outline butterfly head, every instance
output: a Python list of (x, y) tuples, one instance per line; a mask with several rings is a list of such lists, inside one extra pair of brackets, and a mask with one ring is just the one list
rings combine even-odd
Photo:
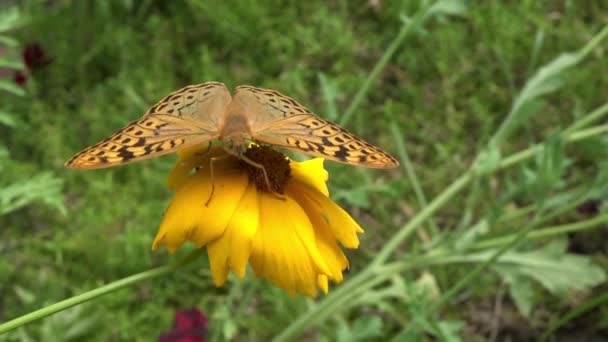
[(233, 134), (231, 135), (225, 136), (221, 138), (221, 141), (225, 150), (234, 155), (240, 156), (245, 152), (250, 144), (251, 144), (252, 140), (250, 136), (246, 134)]

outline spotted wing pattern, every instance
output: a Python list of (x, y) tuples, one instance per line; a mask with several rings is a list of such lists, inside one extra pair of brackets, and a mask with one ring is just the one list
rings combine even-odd
[(385, 151), (368, 143), (335, 124), (320, 118), (291, 98), (269, 89), (265, 89), (248, 86), (239, 86), (233, 100), (242, 102), (251, 128), (253, 139), (260, 142), (281, 146), (324, 158), (349, 164), (374, 168), (392, 168), (398, 166), (399, 162)]
[(66, 162), (66, 166), (71, 168), (92, 169), (111, 167), (154, 157), (173, 152), (179, 149), (217, 139), (222, 125), (226, 108), (231, 100), (231, 95), (222, 83), (208, 82), (203, 84), (188, 86), (170, 94), (155, 105), (140, 119), (131, 123), (108, 138), (83, 150)]

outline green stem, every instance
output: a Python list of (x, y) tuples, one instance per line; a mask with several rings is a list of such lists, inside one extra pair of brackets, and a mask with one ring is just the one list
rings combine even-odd
[(605, 293), (585, 303), (574, 309), (564, 316), (559, 320), (548, 328), (543, 334), (538, 341), (545, 342), (551, 335), (561, 327), (570, 321), (579, 316), (608, 301), (608, 292)]
[(312, 325), (316, 322), (325, 318), (332, 314), (339, 306), (339, 304), (350, 298), (350, 296), (355, 289), (373, 275), (372, 269), (368, 267), (343, 284), (328, 295), (319, 303), (313, 307), (307, 312), (301, 316), (278, 335), (273, 338), (273, 341), (279, 342), (282, 341), (290, 341), (295, 339), (294, 337), (301, 333), (307, 327)]
[(179, 261), (173, 264), (159, 267), (136, 274), (110, 283), (92, 290), (53, 304), (29, 313), (4, 323), (0, 324), (0, 334), (13, 330), (19, 327), (50, 315), (67, 309), (76, 305), (86, 302), (95, 298), (144, 281), (150, 279), (155, 278), (170, 273), (192, 261), (202, 253), (203, 249), (197, 249)]
[(567, 134), (583, 128), (602, 118), (602, 117), (608, 113), (608, 102), (587, 115), (573, 123), (573, 124), (564, 130), (564, 133)]
[(471, 171), (468, 171), (456, 180), (431, 202), (425, 207), (390, 239), (379, 252), (368, 267), (375, 267), (382, 264), (387, 260), (391, 253), (421, 225), (454, 196), (459, 192), (472, 180), (473, 176)]
[(369, 92), (374, 82), (378, 77), (408, 35), (428, 18), (429, 14), (428, 12), (431, 7), (432, 3), (426, 7), (418, 11), (415, 15), (413, 19), (406, 22), (402, 25), (401, 29), (367, 77), (358, 91), (344, 114), (341, 118), (339, 122), (344, 127), (352, 118), (354, 114), (361, 104)]
[[(419, 204), (422, 209), (427, 206), (428, 202), (420, 184), (406, 149), (402, 140), (402, 136), (399, 132), (396, 125), (394, 123), (391, 127), (392, 134), (397, 146), (397, 151), (412, 187), (417, 198)], [(439, 229), (432, 219), (429, 219), (429, 227), (431, 231), (432, 237), (436, 237), (439, 233)]]
[[(537, 239), (586, 230), (594, 228), (604, 223), (608, 222), (608, 214), (604, 214), (591, 219), (573, 223), (549, 227), (536, 230), (528, 234), (528, 238), (533, 239)], [(505, 236), (481, 241), (472, 246), (472, 249), (485, 249), (500, 246), (512, 240), (515, 237), (512, 235)]]

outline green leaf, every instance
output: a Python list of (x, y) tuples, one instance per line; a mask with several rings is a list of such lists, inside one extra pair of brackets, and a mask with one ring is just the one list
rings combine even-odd
[(372, 337), (378, 337), (383, 336), (383, 321), (379, 317), (375, 316), (369, 317), (364, 317), (357, 319), (353, 325), (352, 330), (353, 336), (357, 337), (357, 339), (365, 341)]
[(19, 70), (23, 70), (24, 69), (24, 65), (21, 60), (14, 58), (4, 57), (0, 56), (0, 68), (7, 68)]
[(0, 90), (4, 90), (18, 96), (24, 96), (27, 94), (26, 93), (23, 88), (15, 84), (12, 80), (0, 79)]
[(525, 317), (529, 317), (534, 305), (534, 294), (531, 281), (528, 279), (519, 275), (516, 271), (509, 267), (504, 267), (496, 266), (495, 269), (501, 276), (507, 285), (508, 285), (509, 293), (521, 315)]
[(414, 283), (413, 285), (418, 288), (420, 294), (426, 296), (430, 300), (435, 301), (440, 297), (441, 291), (434, 275), (427, 271), (424, 271), (420, 276)]
[(537, 250), (529, 252), (512, 251), (507, 253), (499, 260), (498, 264), (501, 267), (513, 267), (510, 271), (520, 276), (528, 278), (536, 281), (553, 294), (558, 295), (562, 295), (571, 290), (585, 291), (604, 282), (606, 278), (606, 273), (602, 268), (592, 263), (591, 258), (587, 256), (578, 255), (566, 252), (566, 240), (556, 240)]
[(391, 183), (386, 183), (388, 184), (378, 185), (374, 184), (346, 190), (347, 189), (341, 189), (335, 192), (331, 197), (336, 201), (345, 201), (354, 206), (363, 208), (367, 208), (371, 206), (371, 201), (370, 196), (375, 193), (377, 193), (393, 197), (397, 196), (398, 192), (395, 188), (395, 185)]
[(465, 16), (467, 12), (467, 7), (464, 1), (460, 0), (440, 0), (433, 4), (429, 11), (429, 15), (442, 15), (461, 16)]
[(339, 320), (336, 340), (340, 342), (355, 341), (368, 341), (373, 338), (383, 336), (383, 322), (378, 316), (364, 316), (357, 319), (350, 327), (344, 320)]
[(5, 8), (0, 11), (0, 32), (3, 32), (17, 28), (20, 24), (20, 20), (21, 18), (20, 13), (17, 7), (12, 7), (10, 8)]
[(0, 189), (0, 215), (4, 215), (8, 213), (28, 205), (34, 202), (42, 202), (55, 208), (65, 215), (67, 212), (64, 206), (62, 192), (63, 184), (63, 180), (56, 178), (49, 172), (46, 172), (36, 175), (25, 181), (19, 182)]
[(457, 342), (461, 341), (460, 334), (465, 325), (463, 321), (440, 321), (438, 324), (439, 328), (439, 332), (441, 336), (440, 340), (448, 342)]
[(603, 31), (591, 39), (587, 45), (575, 52), (563, 53), (550, 62), (539, 69), (526, 83), (518, 95), (514, 100), (510, 111), (507, 117), (503, 122), (492, 139), (493, 144), (500, 145), (505, 138), (514, 130), (529, 119), (530, 116), (538, 112), (542, 103), (540, 98), (558, 90), (565, 84), (565, 75), (568, 70), (582, 61), (599, 43), (607, 34)]
[(87, 340), (87, 336), (94, 334), (100, 321), (100, 314), (91, 311), (89, 305), (80, 305), (58, 313), (44, 320), (40, 330), (41, 340), (47, 341), (48, 340), (75, 341)]
[(19, 42), (15, 39), (9, 36), (4, 35), (0, 35), (0, 44), (13, 48), (19, 45)]
[(36, 294), (20, 286), (14, 286), (14, 290), (15, 294), (23, 304), (30, 304), (36, 301)]
[(326, 106), (324, 113), (324, 117), (331, 121), (336, 121), (339, 115), (336, 102), (338, 95), (338, 89), (334, 81), (326, 77), (324, 73), (320, 72), (318, 76), (319, 81), (325, 102)]
[(487, 219), (482, 219), (476, 224), (462, 233), (457, 234), (457, 237), (454, 243), (454, 249), (457, 251), (462, 251), (466, 250), (473, 244), (478, 241), (481, 236), (483, 236), (489, 232), (489, 224)]
[(489, 144), (487, 148), (480, 152), (478, 156), (473, 165), (473, 171), (478, 175), (485, 175), (493, 172), (500, 166), (500, 162), (501, 156), (500, 150), (497, 146), (493, 144)]
[(12, 115), (6, 112), (0, 111), (0, 124), (2, 124), (9, 127), (15, 127), (17, 123), (17, 122)]

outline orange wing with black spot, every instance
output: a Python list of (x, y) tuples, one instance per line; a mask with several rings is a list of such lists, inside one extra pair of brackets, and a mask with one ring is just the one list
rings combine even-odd
[(156, 104), (140, 119), (131, 123), (108, 138), (96, 144), (85, 149), (72, 157), (65, 165), (70, 168), (93, 169), (110, 167), (150, 158), (170, 153), (183, 148), (217, 139), (223, 125), (226, 109), (231, 100), (231, 96), (224, 84), (216, 82), (209, 82), (201, 84), (188, 86), (170, 94)]
[(233, 100), (239, 101), (247, 113), (243, 113), (247, 117), (251, 130), (252, 138), (260, 142), (281, 146), (299, 151), (307, 154), (353, 165), (375, 168), (393, 168), (399, 165), (398, 161), (385, 151), (368, 143), (335, 124), (321, 118), (317, 116), (291, 98), (269, 89), (265, 89), (248, 86), (239, 86)]

